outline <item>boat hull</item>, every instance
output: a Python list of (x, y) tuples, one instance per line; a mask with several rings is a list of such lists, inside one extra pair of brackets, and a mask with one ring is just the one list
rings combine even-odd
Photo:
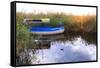
[(64, 32), (64, 27), (33, 27), (30, 29), (30, 33), (37, 34), (47, 35), (52, 34), (59, 34)]
[(39, 31), (39, 32), (32, 31), (29, 33), (37, 34), (46, 35), (55, 34), (59, 34), (64, 32), (64, 29), (62, 30), (50, 31), (49, 32), (43, 31), (45, 32), (41, 31), (43, 32)]

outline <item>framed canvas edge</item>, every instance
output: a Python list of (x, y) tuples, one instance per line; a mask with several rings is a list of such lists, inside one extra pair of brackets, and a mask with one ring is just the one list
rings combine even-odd
[(16, 2), (11, 2), (10, 5), (10, 11), (11, 9), (10, 13), (11, 11), (10, 15), (11, 14), (10, 18), (11, 18), (10, 22), (11, 20), (10, 27), (10, 31), (11, 29), (10, 34), (10, 38), (11, 36), (10, 41), (10, 46), (11, 44), (10, 51), (10, 65), (12, 66), (16, 66), (16, 35), (15, 37), (16, 33)]
[[(10, 34), (10, 38), (11, 36), (10, 41), (10, 46), (11, 44), (10, 49), (11, 47), (10, 52), (10, 65), (14, 67), (27, 66), (35, 66), (46, 65), (50, 65), (63, 64), (77, 63), (83, 63), (94, 62), (98, 62), (98, 6), (88, 5), (83, 5), (69, 4), (65, 4), (55, 3), (51, 3), (39, 2), (35, 2), (21, 1), (14, 1), (10, 2), (10, 15), (11, 13), (10, 18), (10, 22), (11, 20), (10, 27), (10, 31), (11, 29)], [(96, 32), (97, 30), (96, 34), (97, 32), (96, 37), (96, 46), (97, 44), (96, 49), (96, 60), (92, 61), (83, 61), (75, 62), (71, 62), (57, 63), (52, 63), (42, 64), (38, 64), (24, 65), (16, 65), (16, 3), (25, 3), (38, 4), (43, 4), (54, 5), (58, 5), (69, 6), (73, 6), (86, 7), (95, 7), (96, 9)]]

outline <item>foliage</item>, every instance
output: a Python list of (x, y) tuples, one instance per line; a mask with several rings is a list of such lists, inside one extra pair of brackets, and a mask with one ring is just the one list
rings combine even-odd
[[(21, 48), (26, 48), (26, 45), (29, 45), (29, 39), (30, 33), (28, 32), (28, 28), (31, 26), (39, 26), (37, 25), (43, 26), (47, 25), (52, 26), (59, 26), (59, 24), (62, 25), (64, 25), (65, 29), (65, 32), (69, 31), (73, 31), (77, 32), (82, 31), (85, 33), (86, 32), (96, 32), (96, 16), (94, 15), (83, 15), (77, 16), (73, 15), (69, 15), (62, 13), (46, 13), (48, 14), (40, 13), (36, 14), (32, 13), (27, 13), (17, 12), (16, 15), (16, 21), (17, 21), (16, 25), (16, 29), (17, 33), (16, 32), (17, 44), (17, 50), (18, 48), (17, 52), (21, 50), (23, 49)], [(38, 19), (45, 18), (50, 18), (50, 23), (44, 24), (45, 23), (39, 24), (35, 24), (25, 25), (23, 22), (24, 18)]]

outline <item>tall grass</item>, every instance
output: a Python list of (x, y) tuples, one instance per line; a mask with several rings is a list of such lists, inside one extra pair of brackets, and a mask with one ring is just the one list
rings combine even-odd
[[(32, 26), (36, 26), (36, 24), (26, 25), (23, 23), (24, 18), (40, 19), (43, 18), (50, 18), (50, 23), (48, 24), (47, 25), (55, 27), (56, 26), (58, 26), (58, 23), (63, 23), (63, 24), (65, 28), (65, 32), (69, 32), (69, 31), (73, 33), (76, 32), (76, 33), (81, 31), (85, 33), (87, 32), (88, 33), (92, 32), (91, 33), (97, 32), (96, 31), (96, 16), (94, 15), (87, 15), (79, 16), (71, 15), (67, 15), (63, 13), (49, 13), (45, 14), (41, 13), (37, 14), (32, 13), (26, 14), (28, 13), (17, 12), (16, 15), (16, 32), (17, 30), (16, 35), (16, 50), (17, 56), (27, 48), (32, 48), (33, 46), (33, 49), (36, 45), (34, 44), (36, 43), (32, 41), (34, 39), (32, 37), (30, 37), (31, 35), (29, 32), (29, 27)], [(46, 24), (39, 24), (43, 26), (44, 25)], [(32, 36), (35, 37), (33, 34)], [(32, 40), (30, 39), (32, 38)], [(32, 42), (30, 42), (31, 40)]]
[[(87, 32), (96, 32), (96, 16), (94, 15), (82, 15), (78, 16), (72, 15), (67, 15), (63, 13), (46, 13), (48, 14), (41, 13), (37, 14), (31, 13), (28, 14), (28, 13), (17, 12), (16, 15), (16, 23), (17, 21), (16, 25), (17, 31), (16, 29), (17, 33), (16, 36), (17, 40), (17, 44), (16, 42), (17, 48), (17, 53), (21, 53), (19, 52), (23, 50), (23, 48), (26, 48), (29, 42), (29, 38), (30, 34), (28, 30), (29, 26), (30, 25), (27, 25), (23, 24), (24, 17), (25, 18), (39, 19), (44, 18), (50, 18), (50, 24), (48, 25), (53, 26), (57, 26), (58, 24), (58, 23), (62, 22), (63, 23), (65, 28), (65, 32), (72, 31), (72, 32), (76, 32), (83, 31), (84, 33)], [(39, 25), (43, 25), (45, 24), (41, 24)], [(33, 26), (35, 25), (33, 24), (32, 24)]]

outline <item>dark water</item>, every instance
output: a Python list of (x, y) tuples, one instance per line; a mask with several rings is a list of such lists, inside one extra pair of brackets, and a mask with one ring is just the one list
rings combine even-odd
[(69, 35), (59, 34), (61, 35), (45, 36), (31, 36), (29, 43), (28, 48), (26, 49), (21, 53), (20, 54), (19, 58), (17, 59), (17, 63), (18, 65), (22, 64), (20, 65), (29, 64), (39, 64), (54, 63), (72, 62), (88, 61), (92, 61), (96, 60), (96, 35), (87, 35), (89, 34), (85, 35)]

